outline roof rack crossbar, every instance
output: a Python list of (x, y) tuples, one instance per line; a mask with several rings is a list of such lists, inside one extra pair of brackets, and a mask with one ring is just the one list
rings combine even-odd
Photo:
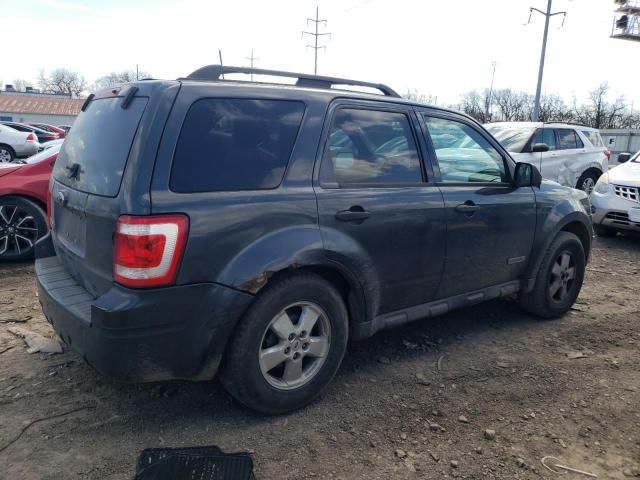
[(325, 88), (329, 89), (337, 85), (366, 87), (378, 90), (385, 96), (400, 97), (400, 95), (391, 88), (386, 85), (346, 79), (306, 74), (274, 70), (216, 65), (210, 65), (199, 68), (185, 78), (189, 80), (210, 81), (219, 81), (224, 79), (224, 75), (237, 73), (280, 77), (297, 78), (296, 86), (320, 88)]

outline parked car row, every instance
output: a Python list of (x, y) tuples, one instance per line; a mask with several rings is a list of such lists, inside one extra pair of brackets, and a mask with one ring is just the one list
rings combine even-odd
[(0, 124), (0, 163), (6, 162), (10, 162), (17, 158), (26, 158), (44, 149), (52, 147), (56, 141), (62, 141), (71, 127), (66, 125), (58, 127), (53, 125), (42, 123), (34, 123), (28, 124), (15, 122), (3, 121)]

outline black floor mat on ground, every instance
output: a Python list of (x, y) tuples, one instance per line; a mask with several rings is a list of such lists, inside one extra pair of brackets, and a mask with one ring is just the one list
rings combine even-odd
[(138, 459), (135, 480), (255, 480), (253, 473), (253, 465), (251, 457), (247, 453), (225, 454), (216, 446), (205, 447), (148, 449), (143, 450)]

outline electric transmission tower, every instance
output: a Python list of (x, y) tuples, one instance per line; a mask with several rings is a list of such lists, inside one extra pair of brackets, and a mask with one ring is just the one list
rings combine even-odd
[(326, 49), (325, 45), (319, 46), (318, 41), (319, 37), (324, 36), (331, 36), (330, 32), (319, 33), (319, 24), (324, 23), (326, 28), (327, 19), (319, 19), (319, 10), (316, 6), (316, 14), (315, 18), (307, 18), (307, 25), (312, 21), (315, 25), (315, 32), (302, 31), (302, 36), (304, 39), (304, 35), (310, 35), (314, 37), (314, 45), (307, 45), (308, 48), (314, 49), (314, 75), (317, 75), (318, 51), (320, 49)]

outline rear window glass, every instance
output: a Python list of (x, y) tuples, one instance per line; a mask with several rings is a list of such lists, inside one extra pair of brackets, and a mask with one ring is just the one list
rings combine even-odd
[(584, 146), (582, 142), (574, 131), (570, 129), (557, 129), (558, 143), (558, 149), (562, 150), (582, 148)]
[(72, 188), (88, 193), (112, 197), (117, 195), (131, 146), (141, 118), (147, 103), (147, 97), (135, 97), (126, 109), (120, 108), (123, 100), (120, 96), (110, 98), (93, 100), (77, 118), (72, 129), (67, 136), (60, 151), (54, 170), (55, 179)]
[(591, 144), (595, 147), (604, 147), (604, 144), (600, 135), (599, 132), (593, 131), (585, 131), (583, 130), (582, 132), (587, 138)]
[(294, 101), (245, 99), (203, 99), (197, 101), (190, 107), (184, 122), (175, 152), (170, 182), (171, 190), (180, 193), (217, 191), (270, 189), (278, 186), (281, 182), (293, 148), (302, 119), (305, 107), (303, 103)]
[(508, 152), (521, 153), (533, 135), (536, 129), (535, 127), (525, 126), (509, 126), (485, 125), (485, 127), (500, 143)]

